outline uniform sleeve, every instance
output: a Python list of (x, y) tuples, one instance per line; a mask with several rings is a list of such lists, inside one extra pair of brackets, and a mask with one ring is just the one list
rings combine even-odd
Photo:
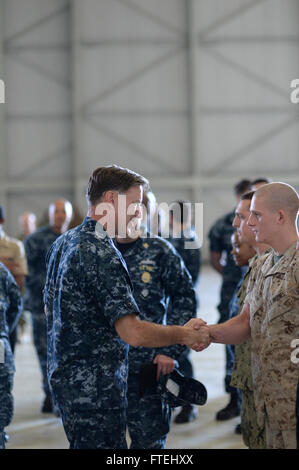
[[(182, 326), (192, 318), (196, 317), (197, 307), (197, 303), (195, 291), (192, 283), (192, 279), (180, 255), (173, 250), (171, 250), (161, 259), (162, 273), (162, 280), (166, 293), (170, 298), (170, 304), (168, 308), (166, 321), (167, 325), (180, 325)], [(178, 360), (182, 354), (187, 352), (187, 348), (185, 346), (177, 345), (156, 349), (156, 354), (163, 354)]]
[(111, 327), (114, 327), (114, 323), (119, 319), (127, 315), (134, 314), (140, 314), (139, 309), (132, 293), (130, 278), (128, 272), (119, 258), (116, 252), (109, 260), (109, 263), (101, 262), (98, 266), (98, 282), (96, 284), (96, 297), (107, 321)]
[(216, 252), (220, 252), (220, 253), (224, 250), (223, 241), (223, 236), (221, 232), (221, 228), (222, 226), (221, 221), (217, 221), (212, 227), (209, 232), (208, 236), (210, 243), (210, 251)]
[(20, 290), (14, 279), (12, 275), (8, 271), (6, 281), (6, 287), (8, 302), (8, 308), (6, 312), (6, 318), (8, 325), (10, 334), (16, 328), (17, 324), (22, 312), (22, 299), (21, 295)]
[(28, 273), (26, 277), (26, 286), (31, 292), (35, 292), (39, 294), (42, 290), (44, 286), (44, 281), (41, 275), (41, 262), (44, 262), (41, 258), (40, 244), (36, 238), (35, 234), (31, 235), (25, 241), (25, 249), (27, 260), (28, 269)]
[(199, 273), (200, 273), (201, 259), (201, 254), (200, 249), (189, 249), (184, 251), (186, 251), (186, 252), (184, 256), (184, 261), (187, 268), (191, 275), (193, 283), (194, 284), (198, 281)]

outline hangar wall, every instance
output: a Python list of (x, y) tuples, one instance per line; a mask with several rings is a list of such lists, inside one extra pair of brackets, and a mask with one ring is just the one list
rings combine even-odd
[[(69, 198), (85, 213), (84, 191), (90, 171), (96, 166), (115, 163), (132, 168), (148, 177), (159, 202), (169, 202), (178, 198), (204, 203), (204, 231), (205, 235), (214, 220), (235, 206), (232, 187), (240, 178), (264, 176), (287, 182), (299, 188), (299, 169), (298, 106), (290, 104), (290, 81), (299, 77), (299, 2), (294, 0), (152, 0), (1, 0), (0, 75), (6, 86), (6, 103), (0, 106), (1, 134), (0, 198), (8, 213), (6, 231), (15, 236), (18, 232), (18, 215), (29, 209), (41, 217), (50, 202), (58, 196)], [(203, 251), (207, 259), (208, 244), (204, 238)]]

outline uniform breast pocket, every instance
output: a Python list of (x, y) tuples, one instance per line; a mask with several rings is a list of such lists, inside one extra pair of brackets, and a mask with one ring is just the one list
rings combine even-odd
[(299, 326), (298, 313), (298, 307), (296, 308), (294, 304), (286, 308), (285, 305), (280, 308), (273, 309), (268, 313), (267, 317), (267, 334), (278, 341), (287, 336), (288, 337), (292, 338), (296, 336), (298, 331)]
[(277, 315), (276, 316), (291, 309), (296, 301), (299, 308), (299, 290), (297, 285), (295, 281), (291, 277), (289, 273), (276, 273), (266, 278), (266, 289), (263, 293), (263, 298), (265, 298), (267, 303), (267, 310), (273, 310), (277, 311)]

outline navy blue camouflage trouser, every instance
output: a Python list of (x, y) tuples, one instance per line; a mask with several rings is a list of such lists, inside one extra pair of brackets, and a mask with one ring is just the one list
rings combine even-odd
[(127, 445), (125, 437), (126, 432), (125, 413), (125, 409), (92, 409), (80, 410), (65, 406), (59, 406), (65, 432), (70, 445), (70, 449), (127, 449)]
[(51, 396), (51, 395), (48, 383), (47, 372), (47, 332), (46, 317), (43, 311), (39, 312), (32, 312), (32, 318), (33, 340), (34, 344), (38, 358), (41, 371), (42, 375), (42, 383), (44, 392), (46, 396)]
[(13, 380), (14, 374), (8, 370), (6, 364), (0, 364), (0, 449), (5, 449), (5, 435), (4, 428), (9, 425), (13, 417), (13, 413), (14, 407), (12, 391), (13, 387)]
[(144, 398), (140, 398), (140, 381), (139, 374), (135, 374), (129, 373), (127, 399), (128, 397), (127, 424), (131, 442), (130, 449), (164, 449), (170, 426), (171, 414), (171, 410), (170, 406), (162, 402), (158, 397), (152, 396), (148, 396)]

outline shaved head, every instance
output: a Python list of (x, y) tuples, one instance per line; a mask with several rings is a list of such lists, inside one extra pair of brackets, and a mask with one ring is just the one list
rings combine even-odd
[(291, 222), (294, 223), (297, 217), (299, 209), (299, 198), (298, 194), (295, 189), (291, 186), (285, 183), (277, 182), (266, 184), (264, 185), (256, 191), (254, 196), (257, 200), (261, 198), (267, 207), (270, 211), (275, 212), (282, 210), (289, 216)]

